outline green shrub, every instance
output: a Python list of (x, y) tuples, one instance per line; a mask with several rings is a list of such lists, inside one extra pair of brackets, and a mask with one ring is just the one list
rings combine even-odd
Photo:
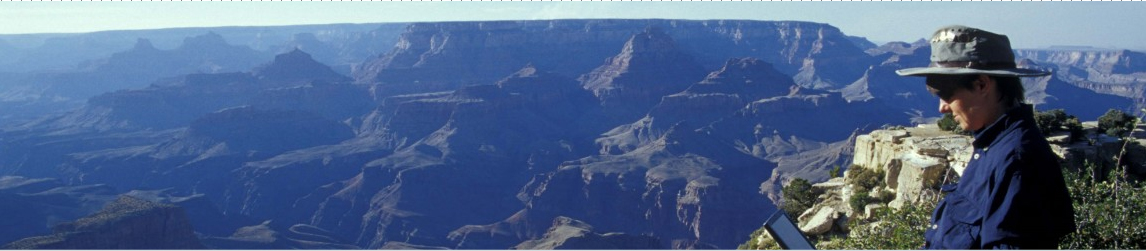
[(848, 202), (854, 212), (864, 212), (866, 206), (870, 204), (880, 203), (881, 204), (885, 204), (889, 202), (894, 199), (894, 195), (891, 193), (880, 191), (859, 191), (852, 195)]
[(1068, 118), (1064, 124), (1064, 126), (1070, 134), (1070, 142), (1074, 142), (1078, 140), (1085, 140), (1085, 132), (1081, 123), (1077, 117), (1072, 116)]
[(829, 172), (829, 174), (830, 178), (834, 178), (841, 177), (841, 175), (842, 169), (841, 171), (841, 166), (838, 165), (834, 165), (832, 169)]
[(886, 191), (881, 191), (877, 193), (870, 194), (870, 195), (875, 202), (883, 203), (887, 203), (895, 199), (895, 193), (891, 192), (889, 192), (885, 190)]
[(1077, 128), (1081, 133), (1081, 124), (1075, 116), (1066, 114), (1066, 112), (1062, 109), (1055, 109), (1047, 111), (1037, 112), (1035, 116), (1036, 123), (1041, 131), (1045, 134), (1049, 134), (1055, 132), (1065, 130), (1072, 131)]
[(796, 218), (814, 204), (817, 196), (812, 189), (811, 183), (802, 178), (796, 178), (788, 183), (788, 185), (782, 188), (782, 193), (784, 202), (780, 209), (784, 210), (789, 216)]
[(1108, 112), (1098, 118), (1098, 130), (1100, 133), (1104, 133), (1110, 136), (1121, 137), (1125, 136), (1126, 133), (1131, 131), (1134, 129), (1137, 117), (1127, 114), (1120, 110), (1114, 109), (1110, 109)]
[[(872, 198), (874, 188), (885, 186), (885, 172), (882, 168), (872, 169), (853, 165), (849, 170), (846, 179), (848, 184), (852, 185), (855, 192), (851, 197), (848, 202), (854, 212), (862, 212), (867, 204), (879, 202), (888, 202), (883, 200), (885, 195), (880, 198)], [(877, 192), (873, 195), (882, 195), (882, 192)]]
[(871, 217), (849, 221), (850, 232), (847, 237), (830, 237), (817, 243), (817, 249), (852, 250), (863, 250), (884, 249), (907, 250), (921, 248), (924, 242), (923, 237), (930, 220), (930, 215), (936, 206), (936, 202), (926, 202), (918, 205), (908, 206), (901, 209), (896, 209), (885, 207), (875, 210)]
[(870, 195), (868, 191), (860, 191), (862, 192), (857, 192), (851, 196), (849, 200), (849, 204), (854, 212), (863, 212), (865, 206), (875, 201)]
[(1140, 183), (1124, 180), (1124, 170), (1116, 170), (1109, 172), (1107, 177), (1095, 177), (1097, 167), (1089, 163), (1077, 173), (1068, 171), (1064, 172), (1074, 204), (1077, 231), (1064, 238), (1059, 247), (1063, 249), (1146, 249), (1146, 192)]
[(1070, 142), (1074, 142), (1085, 138), (1085, 132), (1079, 119), (1075, 116), (1066, 114), (1063, 108), (1035, 113), (1035, 118), (1036, 122), (1041, 132), (1045, 135), (1049, 135), (1055, 132), (1066, 130), (1070, 133)]
[(849, 170), (847, 180), (847, 184), (853, 185), (857, 192), (866, 192), (876, 187), (884, 186), (885, 184), (884, 178), (885, 172), (882, 168), (872, 169), (853, 165)]
[(964, 131), (960, 126), (956, 120), (955, 122), (953, 115), (950, 113), (945, 113), (943, 117), (936, 122), (939, 128), (946, 131), (959, 132)]
[(1050, 134), (1057, 131), (1060, 131), (1063, 126), (1068, 118), (1068, 116), (1063, 109), (1056, 109), (1054, 110), (1045, 111), (1041, 112), (1037, 112), (1034, 117), (1037, 125), (1042, 133), (1046, 134)]

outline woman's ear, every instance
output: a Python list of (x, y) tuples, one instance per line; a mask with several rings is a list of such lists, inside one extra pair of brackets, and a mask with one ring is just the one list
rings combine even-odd
[(986, 92), (994, 87), (995, 83), (994, 79), (984, 74), (980, 74), (977, 79), (972, 82), (972, 87), (976, 93), (988, 93)]

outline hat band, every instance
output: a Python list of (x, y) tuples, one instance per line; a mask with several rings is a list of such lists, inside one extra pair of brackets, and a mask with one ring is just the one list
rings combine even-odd
[(966, 68), (984, 70), (992, 70), (1013, 69), (1017, 68), (1015, 62), (986, 62), (986, 63), (975, 61), (946, 61), (942, 62), (932, 62), (929, 67), (952, 68)]

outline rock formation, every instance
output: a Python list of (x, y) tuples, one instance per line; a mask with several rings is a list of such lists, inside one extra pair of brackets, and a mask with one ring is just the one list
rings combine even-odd
[(600, 234), (592, 232), (593, 228), (585, 223), (577, 220), (565, 217), (558, 217), (542, 239), (526, 241), (514, 247), (514, 249), (529, 250), (581, 249), (663, 249), (659, 240), (650, 236), (635, 236), (622, 233), (612, 233)]
[(704, 80), (693, 84), (683, 91), (662, 97), (656, 105), (649, 110), (645, 116), (636, 122), (615, 127), (596, 140), (602, 154), (619, 154), (627, 152), (657, 139), (671, 127), (683, 123), (696, 129), (733, 115), (748, 103), (767, 98), (786, 96), (796, 92), (798, 87), (784, 75), (777, 71), (768, 64), (752, 57), (742, 59), (731, 59), (721, 69), (711, 73)]
[[(968, 147), (972, 141), (971, 137), (944, 132), (932, 126), (899, 130), (880, 130), (857, 137), (852, 167), (886, 170), (886, 188), (894, 192), (897, 197), (888, 205), (896, 208), (917, 203), (922, 200), (935, 200), (934, 194), (925, 194), (929, 190), (933, 190), (944, 183), (956, 181), (957, 174), (961, 174), (973, 151)], [(849, 210), (843, 212), (856, 213)], [(844, 199), (849, 198), (845, 194)]]
[(656, 28), (673, 38), (680, 49), (694, 56), (696, 61), (709, 70), (717, 68), (730, 57), (757, 57), (774, 64), (782, 72), (789, 75), (801, 75), (799, 84), (824, 88), (848, 84), (862, 72), (850, 68), (816, 72), (816, 68), (836, 63), (864, 64), (867, 56), (834, 27), (822, 24), (799, 22), (761, 22), (726, 20), (702, 21), (665, 20), (548, 20), (540, 21), (421, 23), (410, 25), (392, 51), (367, 62), (355, 70), (355, 78), (364, 83), (384, 83), (388, 91), (411, 93), (410, 87), (393, 84), (412, 84), (424, 90), (445, 91), (470, 83), (486, 84), (511, 73), (523, 65), (529, 64), (567, 76), (578, 76), (600, 66), (600, 59), (616, 56), (618, 50), (629, 38), (651, 28)]
[(361, 249), (357, 246), (346, 244), (345, 240), (339, 240), (326, 230), (303, 224), (298, 224), (287, 227), (267, 221), (261, 224), (238, 228), (230, 237), (209, 237), (203, 239), (203, 243), (206, 248), (217, 249), (257, 249), (262, 248), (285, 249)]
[(101, 211), (73, 222), (54, 226), (53, 235), (27, 238), (4, 245), (4, 249), (200, 249), (204, 248), (196, 236), (182, 209), (171, 205), (161, 204), (124, 196), (109, 204)]
[(672, 38), (659, 29), (650, 29), (642, 33), (637, 34), (628, 40), (619, 54), (606, 60), (605, 64), (580, 78), (584, 88), (594, 93), (601, 101), (602, 105), (608, 112), (617, 114), (619, 118), (626, 120), (645, 112), (660, 100), (663, 96), (681, 91), (697, 81), (703, 76), (703, 68), (693, 60), (691, 56), (679, 50)]
[(311, 55), (298, 49), (277, 55), (271, 63), (254, 68), (252, 74), (259, 77), (274, 81), (314, 81), (337, 82), (345, 82), (350, 80), (350, 79), (334, 71), (328, 66), (314, 60)]
[(31, 178), (16, 176), (1, 176), (0, 181), (0, 214), (6, 215), (4, 219), (5, 227), (0, 229), (0, 243), (7, 243), (30, 236), (46, 235), (51, 233), (51, 226), (65, 221), (74, 220), (97, 211), (109, 200), (114, 199), (117, 193), (113, 188), (103, 185), (67, 186), (57, 179), (47, 178)]

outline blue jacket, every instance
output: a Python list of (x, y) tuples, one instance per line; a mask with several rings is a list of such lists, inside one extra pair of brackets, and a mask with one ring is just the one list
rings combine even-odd
[(925, 249), (1011, 249), (1015, 248), (1056, 249), (1060, 238), (1075, 230), (1074, 213), (1069, 193), (1066, 187), (1058, 159), (1035, 124), (1032, 106), (1024, 104), (1009, 110), (995, 122), (976, 132), (973, 144), (974, 152), (958, 183), (942, 187), (947, 195), (932, 214), (931, 224), (925, 234)]

